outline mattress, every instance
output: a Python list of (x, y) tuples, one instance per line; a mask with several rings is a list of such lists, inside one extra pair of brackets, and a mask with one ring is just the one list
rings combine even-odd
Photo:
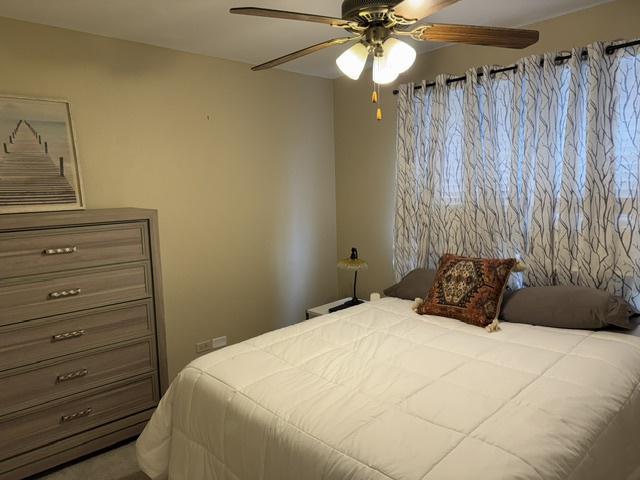
[(137, 443), (138, 462), (151, 478), (239, 480), (298, 480), (571, 479), (628, 479), (640, 477), (640, 338), (619, 333), (566, 330), (502, 323), (502, 331), (491, 333), (452, 319), (414, 314), (409, 301), (387, 298), (283, 328), (196, 359), (176, 377)]

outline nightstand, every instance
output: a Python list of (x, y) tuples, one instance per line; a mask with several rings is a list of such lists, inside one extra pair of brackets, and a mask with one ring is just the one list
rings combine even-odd
[[(328, 314), (329, 313), (329, 309), (340, 305), (352, 299), (348, 297), (336, 301), (319, 306), (314, 307), (306, 310), (306, 319), (309, 320), (309, 319)], [(366, 303), (368, 300), (360, 300)]]

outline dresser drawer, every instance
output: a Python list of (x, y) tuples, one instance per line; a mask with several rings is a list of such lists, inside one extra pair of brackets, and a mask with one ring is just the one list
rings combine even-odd
[(149, 258), (149, 243), (146, 222), (137, 222), (103, 226), (93, 226), (0, 233), (0, 271), (5, 278), (96, 266), (145, 260)]
[(158, 394), (156, 388), (157, 380), (153, 374), (145, 377), (125, 382), (115, 386), (109, 386), (62, 400), (24, 412), (13, 414), (0, 418), (0, 460), (31, 450), (52, 442), (153, 407), (157, 404)]
[(0, 416), (90, 389), (152, 371), (156, 366), (155, 350), (152, 340), (148, 338), (128, 343), (106, 347), (77, 355), (72, 358), (66, 357), (55, 362), (12, 370), (0, 375)]
[(119, 342), (153, 335), (153, 305), (149, 299), (125, 304), (121, 304), (31, 321), (0, 327), (0, 371), (18, 367)]
[(149, 264), (142, 263), (96, 268), (58, 274), (48, 274), (35, 277), (23, 277), (15, 279), (0, 279), (0, 325), (12, 324), (28, 320), (138, 299), (149, 298), (152, 292)]

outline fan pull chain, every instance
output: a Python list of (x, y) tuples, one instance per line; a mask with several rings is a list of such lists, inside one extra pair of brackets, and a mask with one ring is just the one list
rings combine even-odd
[(378, 106), (376, 112), (376, 120), (380, 122), (383, 118), (382, 110), (380, 106), (380, 97), (381, 99), (380, 90), (380, 85), (374, 83), (374, 89), (372, 97), (372, 102), (379, 105)]

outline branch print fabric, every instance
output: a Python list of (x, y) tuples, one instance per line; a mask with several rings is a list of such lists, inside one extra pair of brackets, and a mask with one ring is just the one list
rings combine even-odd
[(605, 43), (596, 43), (586, 47), (587, 57), (582, 56), (583, 49), (573, 49), (571, 58), (559, 64), (555, 58), (569, 52), (556, 52), (521, 59), (515, 71), (491, 74), (492, 66), (467, 71), (465, 82), (448, 82), (450, 75), (439, 76), (434, 87), (415, 90), (413, 84), (402, 85), (398, 97), (396, 208), (394, 235), (394, 266), (397, 279), (415, 268), (435, 268), (444, 253), (486, 258), (517, 258), (527, 264), (526, 272), (511, 276), (512, 287), (569, 284), (597, 288), (625, 298), (636, 310), (640, 310), (640, 47), (626, 47), (607, 54)]

